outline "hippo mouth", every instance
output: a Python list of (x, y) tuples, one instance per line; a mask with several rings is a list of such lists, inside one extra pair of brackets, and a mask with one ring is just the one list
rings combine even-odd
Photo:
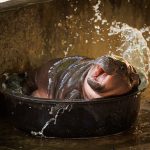
[(100, 65), (96, 65), (96, 66), (93, 70), (94, 74), (93, 72), (90, 77), (87, 78), (87, 82), (93, 90), (98, 91), (102, 91), (100, 90), (104, 89), (104, 83), (106, 82), (107, 78), (108, 75)]

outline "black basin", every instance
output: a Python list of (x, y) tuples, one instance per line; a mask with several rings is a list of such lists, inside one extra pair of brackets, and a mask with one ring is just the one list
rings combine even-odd
[[(20, 129), (32, 134), (47, 137), (59, 137), (72, 138), (91, 137), (95, 137), (107, 135), (116, 133), (124, 131), (130, 128), (134, 124), (137, 119), (138, 114), (140, 106), (140, 98), (141, 92), (134, 90), (129, 93), (128, 94), (116, 97), (96, 99), (91, 101), (86, 101), (82, 99), (75, 100), (69, 101), (71, 100), (59, 100), (53, 99), (55, 100), (42, 99), (24, 95), (19, 95), (11, 93), (12, 92), (4, 91), (1, 86), (0, 90), (1, 92), (1, 98), (6, 106), (5, 108), (10, 116), (15, 126)], [(2, 85), (1, 81), (0, 85)]]

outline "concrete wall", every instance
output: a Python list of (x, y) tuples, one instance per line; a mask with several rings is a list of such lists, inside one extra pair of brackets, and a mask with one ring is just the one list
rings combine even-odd
[[(44, 3), (40, 3), (30, 4), (38, 1), (36, 0), (23, 0), (22, 2), (19, 0), (14, 0), (7, 3), (0, 4), (0, 73), (7, 71), (23, 71), (29, 69), (30, 67), (34, 67), (38, 66), (51, 58), (62, 57), (65, 55), (83, 55), (91, 57), (97, 57), (104, 54), (108, 53), (108, 51), (115, 51), (117, 46), (119, 43), (118, 37), (112, 38), (108, 36), (108, 30), (112, 21), (116, 20), (117, 21), (123, 22), (128, 24), (139, 29), (145, 26), (143, 25), (149, 26), (150, 24), (149, 14), (150, 14), (150, 0), (101, 0), (100, 4), (99, 9), (96, 8), (97, 0), (50, 0)], [(107, 23), (100, 21), (98, 17), (102, 17), (104, 20), (107, 19)], [(150, 42), (147, 43), (150, 45)]]

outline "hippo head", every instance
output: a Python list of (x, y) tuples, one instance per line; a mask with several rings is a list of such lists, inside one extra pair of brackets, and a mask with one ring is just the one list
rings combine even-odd
[(94, 60), (93, 64), (90, 69), (84, 81), (83, 92), (85, 98), (87, 99), (91, 99), (103, 97), (115, 96), (124, 94), (130, 91), (133, 87), (137, 87), (139, 85), (140, 81), (139, 76), (133, 66), (132, 66), (126, 61), (122, 58), (114, 55), (115, 56), (103, 56)]

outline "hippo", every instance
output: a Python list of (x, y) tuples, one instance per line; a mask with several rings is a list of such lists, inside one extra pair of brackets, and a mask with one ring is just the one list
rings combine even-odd
[[(81, 99), (90, 100), (98, 98), (117, 96), (125, 94), (132, 90), (132, 89), (137, 88), (140, 83), (140, 79), (134, 67), (121, 57), (113, 55), (113, 56), (105, 55), (98, 58), (94, 59), (78, 56), (72, 56), (63, 58), (59, 58), (51, 60), (44, 64), (40, 67), (34, 70), (34, 72), (31, 79), (29, 72), (29, 80), (33, 79), (32, 80), (32, 84), (35, 88), (31, 95), (34, 97), (53, 99)], [(30, 83), (31, 87), (31, 82), (27, 82)]]

